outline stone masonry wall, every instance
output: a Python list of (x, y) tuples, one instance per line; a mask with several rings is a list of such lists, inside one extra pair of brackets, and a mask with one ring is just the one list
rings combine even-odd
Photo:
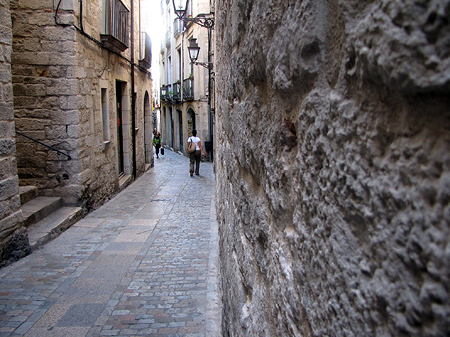
[[(72, 160), (22, 136), (17, 136), (18, 171), (21, 185), (33, 185), (38, 187), (40, 194), (50, 196), (62, 196), (65, 203), (75, 204), (79, 196), (79, 183), (73, 178), (79, 170), (77, 158), (77, 143), (79, 115), (77, 109), (77, 84), (75, 64), (74, 45), (75, 30), (69, 24), (73, 21), (72, 4), (67, 2), (60, 6), (56, 20), (52, 1), (18, 1), (12, 0), (11, 4), (13, 20), (13, 33), (14, 37), (12, 63), (15, 123), (16, 129), (26, 135), (73, 156)], [(66, 24), (66, 26), (57, 25), (56, 22)]]
[(9, 1), (2, 1), (0, 4), (0, 75), (0, 267), (12, 260), (14, 260), (26, 254), (29, 250), (29, 246), (25, 230), (20, 226), (23, 219), (20, 208), (19, 185), (17, 169), (15, 142), (15, 133), (11, 71), (12, 33), (10, 7)]
[[(131, 64), (126, 60), (131, 60), (131, 41), (128, 49), (121, 53), (123, 58), (102, 48), (82, 34), (77, 34), (75, 52), (76, 57), (77, 99), (80, 116), (78, 133), (79, 145), (80, 174), (78, 178), (81, 184), (81, 199), (85, 208), (89, 209), (97, 207), (115, 195), (119, 189), (118, 148), (117, 121), (117, 80), (123, 84), (122, 118), (125, 168), (124, 174), (129, 176), (132, 172), (131, 113)], [(136, 154), (136, 166), (137, 176), (143, 173), (145, 168), (145, 156), (144, 131), (152, 132), (152, 125), (144, 126), (144, 99), (146, 90), (151, 96), (152, 81), (150, 75), (135, 68), (136, 113), (135, 117), (137, 133), (135, 138)], [(103, 31), (102, 22), (102, 1), (86, 2), (83, 8), (83, 28), (85, 32), (96, 39), (100, 39), (100, 35)], [(110, 140), (108, 144), (104, 144), (103, 132), (101, 89), (106, 89)], [(138, 0), (133, 0), (135, 12), (134, 34), (135, 40), (135, 63), (138, 63), (139, 47), (139, 29)], [(127, 8), (131, 10), (131, 1), (122, 1)], [(77, 22), (79, 16), (77, 11)]]
[(450, 204), (450, 0), (380, 1), (326, 0), (217, 0), (216, 5), (216, 136), (217, 206), (220, 237), (220, 252), (223, 299), (223, 332), (227, 336), (450, 336)]
[[(124, 83), (123, 102), (124, 150), (125, 174), (130, 176), (132, 163), (131, 128), (131, 46), (119, 55), (101, 47), (98, 42), (103, 31), (102, 0), (83, 2), (83, 12), (80, 14), (80, 3), (76, 1), (61, 2), (55, 19), (55, 3), (46, 0), (42, 2), (30, 1), (13, 1), (14, 35), (13, 73), (16, 128), (25, 134), (71, 155), (72, 160), (68, 161), (65, 157), (23, 137), (18, 137), (18, 166), (21, 185), (37, 185), (41, 195), (62, 197), (65, 204), (77, 204), (89, 210), (102, 204), (116, 194), (119, 188), (116, 86), (117, 81)], [(144, 133), (144, 98), (146, 90), (151, 94), (151, 75), (135, 69), (136, 111), (136, 129), (143, 130), (136, 135), (136, 160), (137, 176), (145, 169)], [(109, 141), (105, 143), (103, 138), (102, 89), (106, 89), (106, 96), (109, 121)], [(139, 39), (138, 1), (135, 0), (135, 63), (138, 63)], [(126, 7), (131, 10), (131, 1), (124, 1)]]

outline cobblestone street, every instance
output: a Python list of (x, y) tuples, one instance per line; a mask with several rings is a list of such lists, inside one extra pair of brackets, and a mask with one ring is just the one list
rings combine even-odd
[(203, 337), (220, 336), (220, 305), (217, 290), (217, 230), (215, 218), (215, 181), (212, 163), (201, 163), (200, 176), (189, 177), (189, 158), (167, 151), (165, 156), (155, 159), (155, 167), (151, 168), (117, 196), (98, 209), (92, 212), (54, 240), (22, 260), (0, 270), (0, 336), (189, 336)]

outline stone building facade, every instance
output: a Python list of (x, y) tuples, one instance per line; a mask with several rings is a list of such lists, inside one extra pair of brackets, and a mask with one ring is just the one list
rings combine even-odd
[(119, 190), (120, 183), (142, 173), (146, 164), (152, 165), (152, 154), (145, 154), (145, 143), (151, 144), (151, 117), (151, 87), (150, 62), (144, 54), (148, 43), (140, 29), (139, 0), (99, 0), (91, 2), (80, 1), (60, 2), (12, 1), (14, 47), (12, 67), (13, 71), (14, 107), (16, 128), (20, 132), (70, 155), (71, 159), (22, 136), (17, 136), (18, 170), (21, 185), (36, 185), (41, 195), (52, 196), (61, 196), (66, 204), (81, 205), (88, 210), (106, 201)]
[[(161, 120), (160, 131), (163, 138), (163, 142), (166, 146), (187, 155), (186, 145), (188, 137), (192, 135), (192, 130), (196, 129), (201, 140), (208, 158), (212, 160), (214, 98), (210, 89), (214, 87), (214, 81), (213, 70), (200, 66), (191, 63), (187, 47), (194, 38), (200, 50), (197, 62), (208, 62), (208, 50), (210, 63), (213, 63), (214, 49), (214, 31), (193, 23), (184, 24), (174, 13), (172, 1), (161, 0), (161, 7), (166, 33), (161, 46), (160, 62), (161, 88)], [(203, 13), (213, 18), (214, 12), (214, 0), (190, 0), (188, 3), (187, 16), (191, 18)]]
[(223, 331), (226, 336), (445, 336), (450, 335), (450, 75), (450, 0), (412, 1), (287, 1), (217, 0), (216, 5), (216, 138), (217, 202), (223, 299)]
[[(17, 173), (15, 139), (15, 132), (11, 75), (12, 30), (11, 24), (10, 5), (8, 1), (0, 3), (0, 29), (2, 33), (0, 35), (0, 95), (0, 262), (12, 257), (18, 258), (20, 254), (26, 254), (27, 250), (26, 246), (27, 242), (25, 232), (21, 225), (23, 219), (22, 212), (20, 208), (19, 187), (19, 183)], [(23, 249), (19, 249), (17, 253), (13, 251), (16, 247), (23, 247)]]
[(26, 255), (28, 241), (20, 209), (19, 186), (36, 186), (40, 196), (60, 196), (64, 204), (82, 206), (86, 212), (104, 203), (153, 163), (151, 98), (152, 92), (150, 39), (141, 29), (141, 17), (139, 0), (54, 1), (12, 1), (3, 2), (0, 6), (1, 49), (0, 112), (0, 206), (0, 263), (17, 253)]

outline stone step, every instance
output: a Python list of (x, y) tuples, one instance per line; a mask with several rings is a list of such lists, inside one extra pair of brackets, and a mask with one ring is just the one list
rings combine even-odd
[(54, 239), (83, 217), (83, 212), (81, 207), (62, 207), (52, 213), (40, 221), (30, 226), (28, 230), (28, 236), (31, 249), (34, 250)]
[(20, 198), (21, 202), (21, 205), (23, 205), (28, 202), (37, 197), (38, 195), (38, 190), (36, 186), (20, 186), (19, 189)]
[(61, 198), (57, 197), (37, 197), (21, 206), (22, 213), (24, 217), (24, 226), (28, 227), (38, 222), (46, 217), (50, 214), (58, 209), (62, 206)]

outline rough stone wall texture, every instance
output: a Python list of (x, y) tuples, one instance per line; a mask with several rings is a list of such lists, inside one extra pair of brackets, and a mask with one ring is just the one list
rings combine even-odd
[(223, 331), (228, 336), (450, 336), (450, 245), (449, 240), (450, 204), (450, 0), (386, 1), (217, 0), (216, 5), (216, 124), (217, 210), (219, 223), (223, 306)]
[(29, 245), (25, 232), (21, 226), (23, 218), (20, 208), (19, 185), (17, 170), (15, 140), (15, 131), (13, 105), (11, 66), (12, 40), (12, 33), (10, 7), (8, 0), (0, 3), (0, 75), (0, 189), (0, 267), (8, 262), (27, 254), (29, 250)]

